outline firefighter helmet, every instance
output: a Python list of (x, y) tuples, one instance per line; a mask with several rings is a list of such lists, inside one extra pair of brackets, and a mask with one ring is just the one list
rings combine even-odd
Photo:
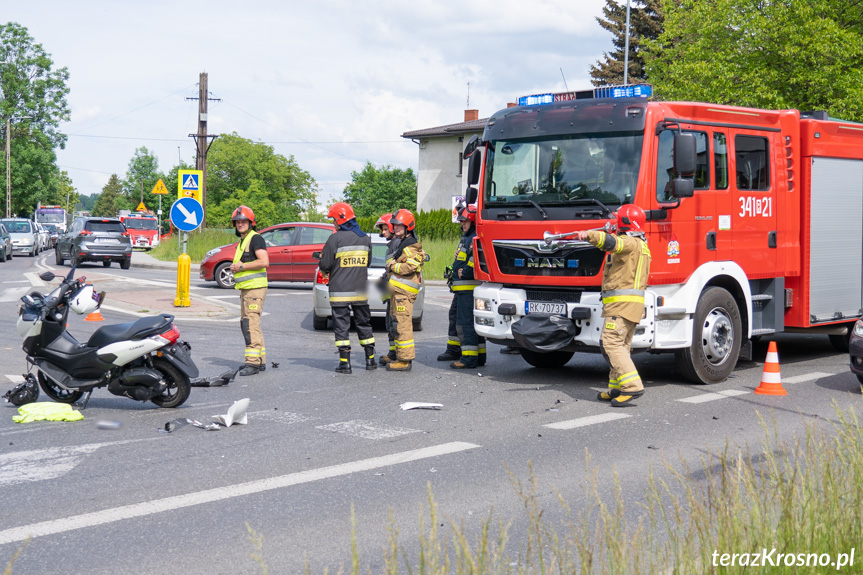
[(476, 222), (476, 207), (473, 205), (467, 205), (461, 207), (458, 211), (457, 220), (458, 222), (467, 221), (474, 223)]
[(388, 213), (383, 215), (379, 218), (375, 224), (375, 229), (380, 229), (384, 226), (386, 226), (391, 234), (393, 231), (393, 226), (391, 221), (392, 217), (392, 214)]
[(234, 222), (243, 220), (248, 221), (251, 227), (255, 227), (255, 215), (253, 211), (249, 208), (241, 204), (233, 213), (232, 218), (232, 224), (235, 228), (236, 224)]
[(632, 204), (625, 204), (619, 208), (616, 213), (617, 223), (617, 228), (619, 232), (631, 232), (629, 231), (643, 232), (646, 225), (646, 215), (643, 209), (639, 206)]
[(392, 214), (391, 222), (393, 225), (398, 224), (404, 225), (409, 233), (415, 230), (415, 219), (413, 213), (406, 209), (400, 209)]
[(335, 219), (336, 223), (339, 225), (343, 225), (348, 221), (355, 218), (355, 214), (351, 206), (344, 202), (337, 202), (330, 207), (327, 217)]

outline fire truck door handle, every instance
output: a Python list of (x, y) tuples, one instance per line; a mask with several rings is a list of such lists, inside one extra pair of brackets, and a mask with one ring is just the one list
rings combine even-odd
[(709, 232), (706, 237), (706, 250), (717, 250), (716, 237), (716, 232)]
[(772, 231), (768, 233), (768, 247), (771, 248), (777, 248), (777, 233), (776, 231)]

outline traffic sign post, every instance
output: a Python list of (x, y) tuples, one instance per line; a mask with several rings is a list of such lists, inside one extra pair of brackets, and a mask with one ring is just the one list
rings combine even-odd
[(190, 259), (186, 252), (186, 245), (187, 233), (199, 227), (203, 221), (204, 213), (202, 205), (194, 197), (182, 197), (174, 202), (170, 211), (170, 219), (173, 225), (183, 233), (182, 252), (178, 258), (178, 272), (177, 295), (174, 303), (175, 307), (186, 307), (190, 305)]
[(158, 195), (159, 199), (159, 206), (157, 214), (158, 218), (158, 233), (159, 241), (161, 244), (162, 234), (162, 229), (161, 225), (162, 215), (162, 195), (168, 194), (167, 188), (162, 180), (163, 179), (159, 179), (150, 193)]

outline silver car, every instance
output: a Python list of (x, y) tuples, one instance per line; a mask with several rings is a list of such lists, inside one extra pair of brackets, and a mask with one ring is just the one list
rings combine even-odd
[(40, 237), (37, 229), (35, 223), (28, 219), (22, 218), (11, 218), (0, 220), (6, 227), (12, 239), (13, 252), (17, 253), (26, 254), (32, 257), (39, 253), (41, 245)]
[[(385, 272), (385, 258), (387, 246), (387, 241), (379, 236), (372, 236), (372, 260), (368, 272), (368, 301), (372, 317), (382, 318), (386, 317), (386, 303), (381, 300), (381, 292), (378, 286), (378, 281)], [(328, 321), (332, 316), (332, 311), (329, 300), (328, 286), (320, 269), (318, 267), (313, 292), (314, 303), (313, 316), (313, 326), (315, 330), (325, 330), (328, 326)], [(412, 318), (414, 331), (422, 331), (423, 327), (424, 292), (424, 286), (421, 286), (414, 305)]]

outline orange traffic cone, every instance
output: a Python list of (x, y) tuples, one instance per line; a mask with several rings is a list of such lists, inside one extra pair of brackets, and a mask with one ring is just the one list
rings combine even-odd
[(104, 321), (104, 319), (101, 315), (100, 311), (97, 309), (96, 311), (91, 313), (87, 315), (84, 321)]
[(775, 341), (770, 341), (768, 351), (765, 361), (762, 378), (759, 387), (755, 389), (755, 393), (758, 394), (784, 396), (788, 394), (784, 389), (781, 382), (780, 366), (779, 365), (777, 347)]

